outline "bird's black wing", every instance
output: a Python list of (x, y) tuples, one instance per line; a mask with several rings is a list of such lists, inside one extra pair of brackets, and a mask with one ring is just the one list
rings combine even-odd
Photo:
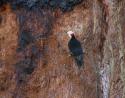
[(76, 39), (71, 39), (68, 44), (69, 49), (72, 54), (72, 55), (76, 56), (82, 54), (83, 54), (83, 50), (81, 46), (81, 43)]
[(76, 39), (71, 39), (68, 44), (69, 49), (72, 55), (73, 55), (76, 62), (79, 68), (80, 67), (83, 65), (83, 50), (80, 42)]

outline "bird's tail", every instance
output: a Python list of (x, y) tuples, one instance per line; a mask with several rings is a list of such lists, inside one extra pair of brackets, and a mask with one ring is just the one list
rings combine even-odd
[(77, 56), (76, 55), (75, 60), (79, 68), (81, 68), (82, 65), (83, 67), (83, 55), (82, 54)]

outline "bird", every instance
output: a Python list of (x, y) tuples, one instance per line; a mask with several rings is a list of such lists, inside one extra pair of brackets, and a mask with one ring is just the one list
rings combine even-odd
[(70, 55), (74, 58), (76, 63), (79, 68), (83, 65), (83, 51), (80, 41), (77, 40), (73, 31), (68, 31), (67, 33), (70, 39), (68, 43), (68, 47), (70, 52)]

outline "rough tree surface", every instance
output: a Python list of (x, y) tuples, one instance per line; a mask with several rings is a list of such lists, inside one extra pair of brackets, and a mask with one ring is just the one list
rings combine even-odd
[[(125, 0), (59, 0), (38, 0), (0, 0), (0, 98), (125, 98)], [(79, 69), (76, 64), (73, 58), (69, 55), (68, 44), (69, 38), (66, 33), (66, 32), (70, 30), (74, 31), (77, 38), (81, 43), (82, 47), (84, 50), (84, 65)]]

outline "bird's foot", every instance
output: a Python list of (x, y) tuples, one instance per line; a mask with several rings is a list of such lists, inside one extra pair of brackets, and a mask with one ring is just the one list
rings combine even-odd
[(73, 55), (69, 54), (68, 57), (71, 57)]

